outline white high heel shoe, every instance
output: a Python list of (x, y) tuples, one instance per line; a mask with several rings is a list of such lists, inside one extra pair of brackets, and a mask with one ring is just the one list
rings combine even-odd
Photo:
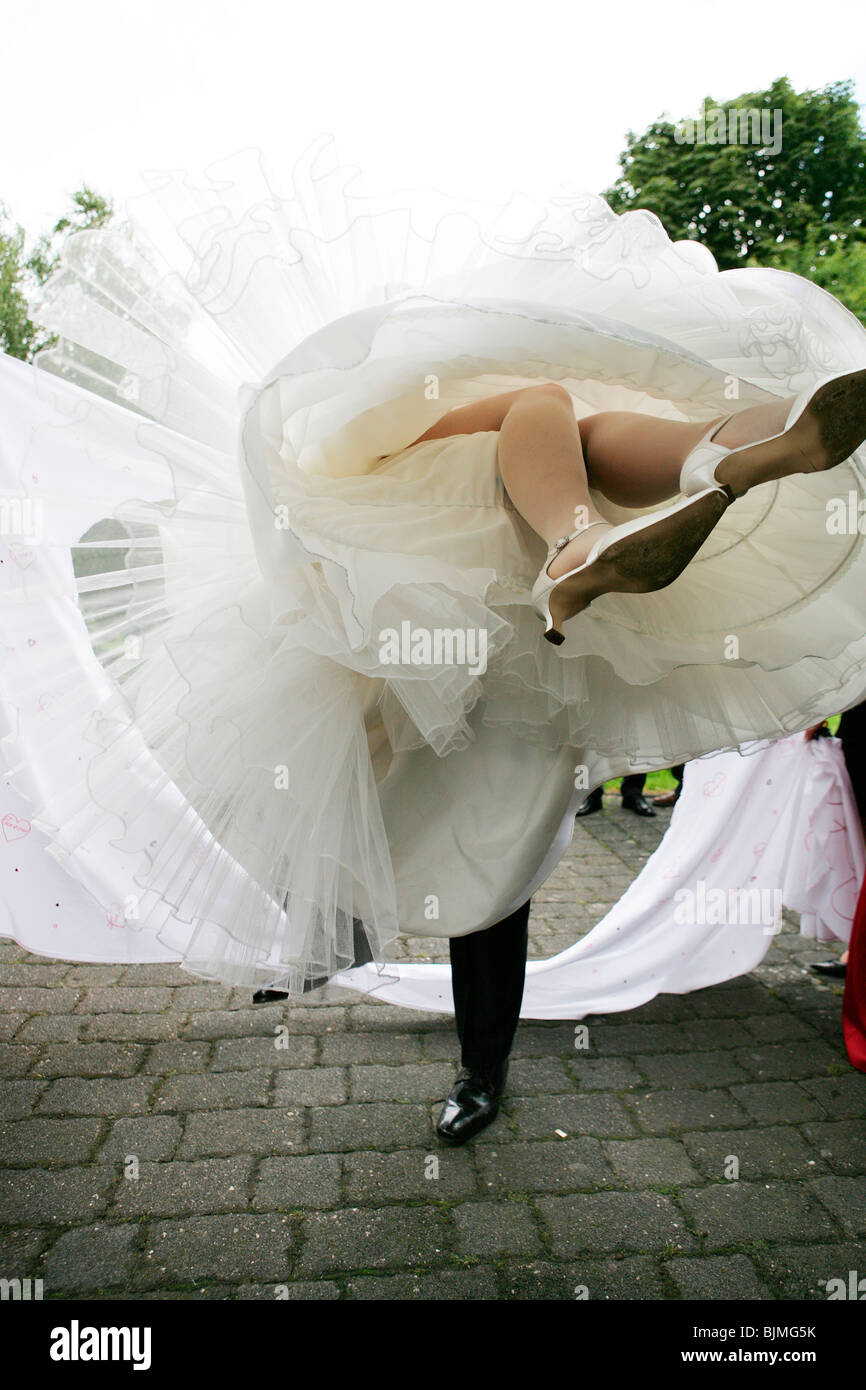
[[(729, 504), (733, 494), (717, 482), (694, 495), (685, 497), (661, 510), (611, 528), (590, 550), (583, 564), (554, 579), (547, 571), (552, 560), (567, 544), (592, 526), (609, 523), (594, 522), (555, 542), (533, 587), (531, 596), (535, 612), (545, 621), (544, 638), (558, 646), (565, 640), (560, 625), (587, 607), (597, 597), (606, 592), (649, 592), (665, 587), (674, 581), (694, 556)], [(574, 610), (562, 617), (551, 612), (551, 599), (554, 595)]]
[(815, 457), (818, 461), (816, 468), (791, 470), (801, 472), (824, 471), (846, 460), (866, 438), (866, 371), (825, 376), (816, 388), (813, 384), (801, 391), (793, 401), (783, 429), (777, 434), (731, 448), (714, 442), (713, 438), (733, 416), (713, 425), (684, 461), (680, 477), (680, 490), (685, 496), (693, 495), (710, 486), (719, 486), (715, 471), (723, 458), (776, 442), (777, 448), (767, 450), (763, 463), (767, 476), (761, 476), (761, 459), (754, 460), (755, 479), (751, 486), (774, 479), (787, 456)]

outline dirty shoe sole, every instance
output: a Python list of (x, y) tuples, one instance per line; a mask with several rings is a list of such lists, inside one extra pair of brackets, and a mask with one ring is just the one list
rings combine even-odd
[(591, 565), (557, 587), (550, 596), (550, 611), (555, 625), (544, 634), (556, 646), (564, 641), (561, 624), (585, 609), (598, 597), (607, 592), (650, 592), (669, 586), (685, 569), (716, 525), (730, 503), (729, 495), (715, 489), (699, 495), (632, 534), (612, 543)]
[[(769, 481), (777, 481), (791, 475), (826, 471), (845, 461), (866, 439), (866, 369), (840, 376), (818, 388), (795, 422), (781, 434), (770, 440), (735, 448), (717, 471), (729, 474), (726, 480), (738, 497), (750, 488)], [(733, 469), (724, 467), (730, 462)]]

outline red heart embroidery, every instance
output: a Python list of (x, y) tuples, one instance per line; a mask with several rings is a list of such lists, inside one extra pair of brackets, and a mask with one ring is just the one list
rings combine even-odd
[(5, 839), (9, 842), (23, 838), (30, 833), (31, 825), (29, 821), (17, 817), (11, 813), (7, 813), (2, 819), (2, 826)]
[(11, 559), (22, 569), (28, 568), (33, 562), (35, 558), (35, 551), (21, 546), (15, 542), (9, 545), (9, 551)]

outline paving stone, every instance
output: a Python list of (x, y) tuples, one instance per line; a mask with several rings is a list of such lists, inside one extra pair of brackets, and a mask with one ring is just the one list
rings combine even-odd
[(635, 1065), (642, 1072), (650, 1086), (662, 1088), (710, 1088), (726, 1086), (735, 1082), (744, 1082), (750, 1080), (750, 1075), (729, 1051), (668, 1056), (658, 1055), (633, 1058)]
[[(752, 1256), (762, 1276), (778, 1297), (788, 1300), (807, 1300), (824, 1301), (828, 1299), (827, 1280), (842, 1279), (847, 1302), (851, 1286), (865, 1276), (862, 1242), (814, 1243), (810, 1238), (810, 1243), (777, 1246), (770, 1250), (762, 1250)], [(861, 1297), (866, 1291), (865, 1284), (859, 1291)], [(851, 1280), (852, 1271), (857, 1274), (858, 1280)], [(800, 1234), (812, 1236), (811, 1232), (805, 1231)], [(831, 1292), (839, 1292), (838, 1288), (831, 1287)]]
[(183, 986), (189, 984), (192, 978), (189, 972), (182, 969), (180, 965), (168, 963), (153, 963), (151, 964), (137, 964), (124, 966), (121, 972), (121, 983), (133, 985)]
[(317, 1107), (310, 1110), (310, 1148), (317, 1152), (404, 1148), (408, 1145), (427, 1144), (432, 1142), (431, 1126), (426, 1107), (414, 1104), (368, 1102), (360, 1104), (345, 1104), (341, 1106)]
[[(372, 1055), (353, 1058), (359, 1062), (382, 1063), (422, 1060), (427, 1061), (448, 1061), (456, 1072), (460, 1065), (460, 1047), (452, 1019), (437, 1030), (431, 1029), (415, 1036), (419, 1050), (416, 1057), (411, 1050), (401, 1057), (399, 1048), (393, 1048), (394, 1056), (379, 1055), (375, 1043), (378, 1038), (390, 1048), (402, 1035), (381, 1030), (371, 1034), (352, 1034), (346, 1036), (352, 1039), (366, 1037), (371, 1047), (367, 1049)], [(337, 1038), (323, 1040), (323, 1047), (337, 1045)], [(513, 1050), (512, 1060), (516, 1054)], [(518, 1032), (523, 1025), (519, 1025)]]
[(188, 984), (172, 990), (172, 1008), (183, 1014), (229, 1008), (232, 992), (230, 988), (214, 983), (200, 983), (196, 985)]
[(186, 1023), (179, 1027), (179, 1021), (175, 1017), (174, 1028), (184, 1040), (206, 1040), (239, 1037), (261, 1037), (273, 1040), (277, 1026), (291, 1028), (284, 1006), (271, 1005), (251, 1006), (247, 1009), (223, 1010), (192, 1014)]
[(347, 1099), (349, 1086), (346, 1068), (334, 1068), (316, 1067), (312, 1068), (282, 1071), (277, 1075), (273, 1103), (277, 1106), (311, 1106), (338, 1105)]
[(133, 1222), (119, 1225), (94, 1225), (63, 1233), (48, 1255), (46, 1261), (46, 1284), (49, 1291), (60, 1289), (101, 1289), (125, 1284), (137, 1259), (136, 1247), (139, 1236), (139, 1226)]
[(450, 1016), (426, 1011), (419, 1011), (371, 1001), (354, 1005), (350, 1010), (352, 1031), (382, 1028), (395, 1030), (399, 1032), (434, 1030), (439, 1028), (446, 1017), (453, 1028), (453, 1020)]
[(0, 1239), (3, 1277), (10, 1279), (31, 1279), (44, 1278), (42, 1252), (55, 1236), (57, 1232), (46, 1230), (16, 1230), (6, 1229)]
[(92, 1041), (157, 1042), (174, 1038), (180, 1023), (176, 1015), (165, 1014), (145, 1014), (119, 1013), (104, 1015), (80, 1015), (81, 1040)]
[(0, 988), (0, 1012), (9, 1012), (31, 1014), (71, 1014), (78, 1003), (83, 990), (59, 986), (48, 988), (33, 986), (16, 987)]
[(504, 1192), (555, 1192), (591, 1189), (598, 1185), (604, 1186), (611, 1181), (612, 1173), (605, 1159), (601, 1143), (596, 1139), (584, 1136), (574, 1139), (526, 1142), (512, 1141), (501, 1147), (490, 1144), (476, 1147), (477, 1163), (483, 1187), (496, 1196)]
[(9, 987), (42, 986), (54, 988), (64, 979), (68, 982), (72, 973), (68, 964), (59, 962), (45, 962), (34, 956), (28, 954), (25, 959), (17, 962), (5, 961), (0, 964), (0, 987)]
[(40, 1096), (46, 1089), (47, 1083), (43, 1080), (23, 1079), (19, 1080), (6, 1080), (0, 1090), (0, 1115), (5, 1120), (14, 1120), (28, 1117), (37, 1105)]
[(249, 1205), (247, 1190), (253, 1160), (245, 1157), (213, 1158), (192, 1162), (174, 1161), (140, 1162), (137, 1177), (123, 1177), (115, 1193), (115, 1209), (120, 1218), (138, 1215), (156, 1216), (192, 1213), (201, 1214), (247, 1209)]
[(810, 1190), (817, 1195), (825, 1207), (834, 1214), (846, 1235), (866, 1235), (866, 1178), (854, 1177), (827, 1176), (816, 1179), (809, 1183)]
[[(122, 980), (124, 972), (124, 966), (117, 964), (106, 964), (76, 963), (69, 969), (64, 978), (66, 985), (79, 985), (91, 987), (107, 986)], [(142, 985), (150, 982), (146, 980), (141, 980)]]
[(508, 1102), (509, 1113), (513, 1116), (520, 1138), (553, 1138), (559, 1129), (568, 1137), (587, 1135), (599, 1137), (620, 1137), (634, 1134), (634, 1125), (623, 1104), (616, 1096), (598, 1093), (591, 1095), (581, 1095), (528, 1098), (519, 1098)]
[(150, 1049), (143, 1067), (144, 1073), (165, 1076), (177, 1074), (199, 1073), (207, 1068), (210, 1060), (212, 1043), (202, 1041), (188, 1042), (171, 1041), (158, 1043)]
[(701, 1190), (682, 1189), (680, 1199), (697, 1229), (706, 1239), (708, 1249), (716, 1249), (743, 1242), (792, 1240), (806, 1230), (816, 1241), (825, 1241), (837, 1235), (837, 1227), (806, 1189), (791, 1183), (755, 1183), (741, 1181), (717, 1184)]
[(301, 1113), (287, 1108), (276, 1109), (260, 1108), (240, 1109), (223, 1111), (203, 1111), (189, 1114), (185, 1121), (184, 1134), (177, 1156), (183, 1159), (249, 1153), (255, 1155), (295, 1153), (304, 1147), (305, 1122)]
[(578, 1263), (558, 1264), (535, 1262), (528, 1264), (509, 1263), (505, 1276), (505, 1297), (509, 1299), (536, 1300), (584, 1301), (661, 1299), (666, 1296), (661, 1277), (652, 1260), (644, 1256), (620, 1258), (597, 1259), (587, 1258)]
[(144, 986), (140, 987), (124, 987), (117, 984), (103, 987), (83, 990), (77, 1011), (84, 1014), (95, 1013), (101, 1015), (118, 1012), (136, 1014), (152, 1012), (161, 1013), (168, 1009), (172, 1002), (172, 992), (166, 988)]
[(217, 1073), (208, 1072), (200, 1075), (182, 1075), (170, 1077), (163, 1083), (154, 1103), (156, 1111), (178, 1111), (213, 1110), (221, 1107), (236, 1108), (265, 1105), (268, 1101), (270, 1085), (268, 1076), (250, 1071)]
[(7, 1018), (16, 1018), (20, 1021), (15, 1033), (15, 1043), (36, 1044), (46, 1042), (77, 1042), (86, 1022), (80, 1015), (52, 1014), (28, 1017), (24, 1015), (7, 1015), (0, 1017), (0, 1022)]
[(499, 1202), (492, 1200), (482, 1202), (464, 1201), (452, 1211), (459, 1250), (464, 1254), (483, 1259), (501, 1254), (518, 1255), (534, 1254), (542, 1248), (536, 1222), (527, 1203), (520, 1201)]
[(96, 1145), (104, 1121), (97, 1119), (29, 1118), (0, 1128), (0, 1162), (17, 1166), (30, 1165), (83, 1163), (88, 1160)]
[(120, 1119), (115, 1122), (99, 1153), (100, 1160), (122, 1163), (131, 1156), (144, 1160), (154, 1161), (170, 1158), (174, 1153), (181, 1138), (181, 1123), (175, 1116), (164, 1115)]
[(756, 982), (749, 982), (733, 988), (717, 987), (691, 993), (690, 1001), (696, 1014), (703, 1017), (724, 1019), (743, 1018), (756, 1013), (764, 1014), (784, 1011), (784, 1005)]
[(698, 1257), (676, 1257), (665, 1264), (666, 1271), (680, 1290), (682, 1298), (690, 1300), (761, 1300), (772, 1299), (773, 1295), (759, 1276), (750, 1260), (744, 1255)]
[(590, 1026), (590, 1039), (601, 1055), (609, 1056), (624, 1055), (632, 1058), (650, 1053), (687, 1052), (689, 1047), (680, 1026), (672, 1024), (611, 1024), (607, 1022)]
[(687, 1021), (680, 1025), (679, 1031), (685, 1045), (683, 1050), (688, 1051), (717, 1053), (722, 1050), (735, 1050), (741, 1048), (748, 1039), (743, 1020), (707, 1018), (701, 1020)]
[(808, 1079), (802, 1082), (803, 1088), (819, 1102), (827, 1117), (835, 1119), (853, 1118), (862, 1120), (866, 1113), (866, 1074), (862, 1073), (850, 1074), (840, 1076)]
[(619, 1057), (593, 1059), (575, 1054), (575, 1060), (566, 1064), (580, 1092), (599, 1090), (623, 1091), (638, 1086), (643, 1087), (646, 1083), (632, 1060)]
[(702, 1090), (683, 1089), (630, 1095), (628, 1102), (640, 1126), (654, 1134), (680, 1131), (699, 1127), (708, 1129), (719, 1128), (730, 1124), (747, 1123), (749, 1115), (726, 1090), (714, 1089)]
[[(401, 1009), (332, 985), (297, 1002), (253, 1007), (250, 989), (224, 989), (171, 965), (109, 966), (44, 961), (0, 939), (0, 1047), (0, 1106), (12, 1117), (0, 1134), (7, 1208), (3, 1245), (7, 1277), (56, 1276), (56, 1296), (150, 1300), (487, 1299), (707, 1299), (826, 1297), (826, 1280), (862, 1268), (865, 1078), (846, 1063), (840, 1025), (841, 991), (806, 971), (816, 944), (800, 936), (797, 914), (785, 913), (785, 930), (753, 974), (687, 996), (662, 995), (638, 1008), (582, 1020), (520, 1022), (506, 1092), (499, 1118), (465, 1147), (450, 1150), (432, 1131), (460, 1061), (453, 1016)], [(610, 797), (603, 815), (576, 825), (574, 844), (533, 903), (530, 954), (543, 958), (569, 946), (604, 915), (658, 843), (666, 818), (640, 823)], [(447, 940), (404, 938), (396, 945), (399, 960), (447, 959)], [(729, 1152), (741, 1158), (740, 1181), (726, 1183), (717, 1170)], [(137, 1188), (123, 1174), (130, 1155), (141, 1164)]]
[(84, 1042), (80, 1043), (57, 1043), (44, 1050), (40, 1061), (31, 1067), (31, 1075), (49, 1077), (131, 1077), (141, 1068), (146, 1050), (142, 1045), (129, 1044)]
[(265, 1159), (260, 1165), (252, 1202), (253, 1209), (267, 1211), (286, 1211), (307, 1207), (325, 1209), (339, 1205), (342, 1199), (340, 1158), (330, 1155), (309, 1155), (311, 1156)]
[(9, 1012), (0, 1014), (0, 1039), (11, 1041), (14, 1037), (23, 1042), (34, 1041), (40, 1041), (43, 1039), (36, 1037), (24, 1038), (21, 1034), (22, 1029), (37, 1020), (31, 1019), (23, 1012)]
[(573, 1078), (561, 1058), (547, 1057), (545, 1058), (517, 1058), (510, 1062), (507, 1080), (507, 1092), (513, 1096), (523, 1096), (573, 1094), (576, 1088)]
[(332, 1281), (319, 1280), (317, 1281), (295, 1281), (290, 1284), (251, 1284), (240, 1286), (234, 1293), (234, 1298), (240, 1301), (316, 1301), (340, 1299), (341, 1295), (339, 1285)]
[(684, 1143), (702, 1173), (713, 1181), (727, 1180), (725, 1169), (729, 1156), (739, 1159), (739, 1180), (752, 1181), (764, 1177), (787, 1178), (810, 1178), (825, 1170), (825, 1165), (814, 1149), (805, 1142), (799, 1132), (790, 1124), (759, 1129), (751, 1128), (705, 1134), (694, 1132), (683, 1135)]
[(29, 1046), (18, 1043), (0, 1043), (0, 1077), (6, 1078), (23, 1077), (30, 1073), (34, 1075), (44, 1074), (36, 1065), (43, 1049), (37, 1046)]
[(492, 1269), (481, 1265), (468, 1269), (442, 1269), (434, 1273), (402, 1274), (386, 1276), (360, 1276), (347, 1280), (346, 1287), (346, 1298), (385, 1301), (465, 1301), (494, 1300), (498, 1298), (496, 1274)]
[[(185, 1302), (193, 1301), (200, 1302), (224, 1302), (234, 1297), (234, 1286), (217, 1283), (204, 1282), (185, 1287), (181, 1296)], [(145, 1289), (135, 1295), (136, 1301), (175, 1301), (178, 1297), (177, 1290), (155, 1289)], [(117, 1296), (122, 1300), (130, 1295), (121, 1295)]]
[(290, 1217), (278, 1213), (263, 1215), (233, 1213), (228, 1215), (199, 1216), (153, 1222), (147, 1229), (141, 1271), (136, 1277), (137, 1286), (145, 1289), (159, 1284), (214, 1279), (243, 1280), (268, 1280), (290, 1284), (289, 1274), (293, 1235)]
[(209, 1067), (215, 1071), (252, 1069), (269, 1070), (275, 1067), (289, 1069), (315, 1066), (319, 1040), (315, 1036), (303, 1035), (289, 1035), (286, 1046), (276, 1046), (278, 1039), (264, 1037), (223, 1039), (216, 1041), (214, 1054)]
[(748, 1017), (743, 1020), (745, 1027), (754, 1038), (763, 1043), (776, 1043), (797, 1040), (806, 1042), (815, 1041), (816, 1029), (802, 1018), (786, 1012), (768, 1015), (764, 1014)]
[(692, 1251), (695, 1242), (688, 1230), (684, 1216), (666, 1195), (655, 1193), (624, 1193), (604, 1192), (597, 1193), (539, 1197), (536, 1204), (547, 1229), (547, 1241), (553, 1253), (562, 1258), (571, 1258), (578, 1254), (597, 1255), (602, 1252), (650, 1252), (660, 1249)]
[[(574, 1042), (574, 1025), (558, 1023), (542, 1024), (521, 1024), (517, 1028), (511, 1055), (514, 1060), (527, 1057), (555, 1057), (570, 1058), (575, 1055)], [(590, 1044), (590, 1053), (595, 1053), (594, 1045)], [(453, 1019), (450, 1024), (453, 1030)]]
[(156, 1084), (154, 1077), (134, 1077), (119, 1079), (95, 1079), (61, 1078), (49, 1083), (36, 1108), (40, 1114), (103, 1115), (110, 1117), (120, 1114), (130, 1114), (147, 1110)]
[(815, 1038), (807, 1046), (800, 1040), (741, 1050), (734, 1054), (742, 1066), (756, 1078), (774, 1080), (783, 1079), (787, 1080), (819, 1076), (838, 1064), (845, 1051), (843, 1046), (835, 1050)]
[(448, 1064), (429, 1062), (399, 1066), (354, 1065), (349, 1068), (352, 1101), (444, 1101), (453, 1085), (454, 1075), (452, 1068)]
[(370, 1151), (347, 1154), (343, 1161), (345, 1198), (351, 1204), (380, 1204), (384, 1200), (408, 1201), (413, 1200), (444, 1201), (477, 1194), (478, 1188), (471, 1149), (463, 1148), (447, 1149), (438, 1144), (434, 1150), (415, 1149), (386, 1153)]
[(107, 1203), (107, 1191), (116, 1178), (116, 1169), (107, 1165), (91, 1165), (52, 1170), (41, 1168), (26, 1170), (9, 1170), (0, 1175), (0, 1225), (49, 1225), (88, 1222), (105, 1211)]
[(427, 1265), (442, 1261), (444, 1247), (442, 1230), (437, 1212), (418, 1208), (394, 1206), (378, 1210), (348, 1208), (330, 1213), (314, 1213), (302, 1219), (302, 1247), (297, 1271), (304, 1276), (335, 1271), (362, 1271), (374, 1268)]
[(678, 1023), (694, 1016), (694, 1010), (690, 996), (659, 995), (632, 1011), (626, 1011), (616, 1016), (626, 1022), (637, 1022), (641, 1023), (658, 1022)]
[[(429, 1048), (430, 1042), (439, 1035), (433, 1034), (386, 1033), (382, 1029), (370, 1034), (361, 1033), (333, 1034), (323, 1035), (320, 1040), (321, 1052), (321, 1064), (325, 1066), (346, 1066), (352, 1064), (401, 1065), (419, 1062), (425, 1056), (424, 1043)], [(456, 1051), (456, 1038), (452, 1039), (450, 1031), (447, 1036), (452, 1051)]]
[(697, 1181), (698, 1176), (682, 1143), (672, 1139), (653, 1138), (620, 1141), (608, 1140), (603, 1143), (604, 1152), (618, 1178), (639, 1190), (648, 1187), (669, 1187)]
[(866, 1128), (862, 1121), (850, 1120), (808, 1124), (802, 1127), (804, 1134), (818, 1156), (835, 1171), (843, 1174), (854, 1175), (866, 1173)]

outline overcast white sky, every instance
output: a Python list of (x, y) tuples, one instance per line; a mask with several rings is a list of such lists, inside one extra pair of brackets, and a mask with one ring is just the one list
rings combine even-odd
[(342, 160), (361, 166), (370, 188), (425, 183), (457, 193), (501, 197), (516, 189), (543, 196), (561, 182), (599, 192), (615, 177), (626, 129), (640, 130), (663, 111), (674, 118), (696, 113), (705, 95), (722, 100), (787, 74), (798, 89), (853, 77), (860, 102), (866, 102), (866, 14), (862, 0), (835, 0), (832, 6), (801, 0), (761, 5), (692, 0), (592, 0), (553, 0), (537, 5), (499, 0), (365, 0), (242, 0), (23, 0), (4, 8), (3, 127), (0, 137), (0, 198), (32, 234), (53, 223), (67, 194), (84, 181), (118, 200), (141, 190), (139, 171), (179, 166), (198, 172), (209, 162), (247, 145), (260, 146), (275, 171), (286, 170), (315, 135), (332, 131)]

